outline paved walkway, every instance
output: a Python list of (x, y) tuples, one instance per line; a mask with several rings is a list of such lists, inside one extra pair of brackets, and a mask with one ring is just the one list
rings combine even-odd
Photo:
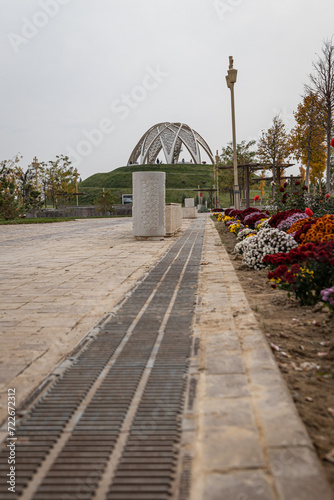
[[(82, 497), (98, 499), (167, 498), (199, 500), (331, 500), (332, 496), (305, 429), (300, 420), (267, 344), (260, 331), (212, 222), (207, 218), (202, 258), (201, 226), (205, 219), (202, 215), (197, 222), (185, 221), (182, 234), (178, 238), (139, 242), (132, 239), (130, 220), (89, 220), (46, 226), (4, 226), (0, 238), (2, 285), (6, 301), (0, 314), (2, 328), (1, 381), (2, 420), (6, 416), (7, 388), (15, 387), (19, 405), (48, 376), (47, 383), (55, 382), (56, 392), (48, 386), (40, 386), (42, 401), (22, 419), (18, 468), (21, 486), (28, 484), (21, 499), (65, 499)], [(83, 339), (87, 343), (54, 371), (59, 362)], [(185, 383), (186, 396), (182, 420), (178, 417)], [(186, 378), (181, 377), (190, 352), (190, 364)], [(176, 475), (172, 485), (169, 467), (176, 464)], [(6, 469), (8, 461), (0, 461), (1, 475)], [(192, 344), (189, 334), (194, 307)], [(93, 475), (87, 473), (95, 462), (97, 466)], [(175, 438), (180, 453), (175, 454)], [(104, 410), (96, 410), (96, 401)], [(193, 293), (197, 286), (196, 305)], [(148, 421), (156, 425), (148, 429)]]
[[(21, 404), (57, 365), (117, 303), (131, 288), (170, 247), (174, 242), (173, 238), (150, 241), (134, 241), (131, 231), (131, 219), (88, 219), (56, 224), (5, 226), (0, 226), (0, 338), (1, 342), (0, 363), (0, 423), (7, 416), (7, 387), (12, 386), (17, 387), (17, 404)], [(189, 221), (184, 223), (184, 229), (189, 225)]]

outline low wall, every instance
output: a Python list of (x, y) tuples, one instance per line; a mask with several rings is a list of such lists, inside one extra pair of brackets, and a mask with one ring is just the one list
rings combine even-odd
[[(105, 215), (98, 211), (96, 206), (81, 206), (77, 207), (70, 207), (59, 209), (46, 209), (40, 210), (34, 214), (27, 212), (26, 214), (26, 218), (47, 217), (51, 218), (62, 217), (60, 218), (67, 217), (83, 218), (96, 217), (103, 215)], [(132, 215), (132, 205), (114, 205), (114, 211), (110, 214), (106, 215)]]
[(186, 207), (182, 208), (182, 218), (191, 219), (197, 218), (198, 214), (197, 208), (195, 207)]
[(166, 205), (165, 211), (166, 215), (166, 236), (170, 236), (174, 234), (179, 230), (181, 229), (182, 223), (182, 217), (181, 204), (177, 204), (171, 203)]
[(96, 206), (84, 206), (82, 207), (69, 207), (58, 209), (44, 209), (38, 211), (34, 214), (27, 212), (26, 216), (27, 218), (42, 217), (48, 217), (52, 218), (59, 217), (83, 217), (85, 218), (98, 216), (100, 214), (97, 210)]
[(126, 204), (122, 205), (121, 204), (117, 205), (114, 205), (114, 208), (113, 215), (132, 215), (132, 204)]

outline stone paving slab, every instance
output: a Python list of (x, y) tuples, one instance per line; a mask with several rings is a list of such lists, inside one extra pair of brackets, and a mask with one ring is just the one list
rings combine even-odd
[[(153, 241), (136, 241), (132, 235), (132, 219), (88, 219), (50, 224), (12, 225), (1, 226), (0, 237), (0, 338), (1, 345), (0, 360), (0, 423), (7, 417), (7, 388), (16, 387), (16, 404), (20, 405), (31, 393), (115, 305), (148, 270), (175, 242), (175, 238), (160, 238)], [(184, 220), (183, 231), (190, 225), (191, 221)]]
[(184, 420), (187, 424), (188, 435), (183, 439), (183, 452), (193, 457), (189, 500), (332, 500), (332, 493), (307, 432), (299, 416), (267, 342), (259, 328), (228, 255), (221, 243), (213, 222), (208, 218), (204, 243), (205, 247), (194, 330), (195, 339), (200, 339), (200, 348), (197, 357), (192, 358), (192, 379), (197, 379), (197, 394), (193, 411), (186, 412)]

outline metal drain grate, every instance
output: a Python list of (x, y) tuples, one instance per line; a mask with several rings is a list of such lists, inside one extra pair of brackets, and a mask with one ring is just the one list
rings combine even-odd
[[(42, 500), (101, 499), (166, 499), (170, 497), (181, 427), (180, 416), (183, 410), (188, 357), (191, 349), (191, 327), (202, 246), (203, 221), (198, 221), (184, 234), (133, 292), (130, 298), (121, 305), (117, 313), (105, 323), (102, 331), (76, 358), (74, 362), (37, 402), (22, 421), (17, 431), (17, 457), (16, 494), (7, 491), (5, 475), (8, 471), (8, 453), (4, 445), (0, 452), (0, 496), (4, 499)], [(106, 472), (113, 470), (111, 478)]]

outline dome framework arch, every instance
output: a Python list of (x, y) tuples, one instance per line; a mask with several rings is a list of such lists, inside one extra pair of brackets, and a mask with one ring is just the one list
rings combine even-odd
[(128, 164), (154, 164), (159, 155), (162, 151), (168, 164), (178, 163), (180, 154), (184, 145), (190, 154), (193, 161), (197, 164), (201, 163), (201, 159), (200, 146), (205, 151), (213, 165), (214, 161), (212, 151), (202, 136), (185, 124), (176, 122), (161, 122), (151, 127), (141, 138), (133, 150), (128, 160)]

